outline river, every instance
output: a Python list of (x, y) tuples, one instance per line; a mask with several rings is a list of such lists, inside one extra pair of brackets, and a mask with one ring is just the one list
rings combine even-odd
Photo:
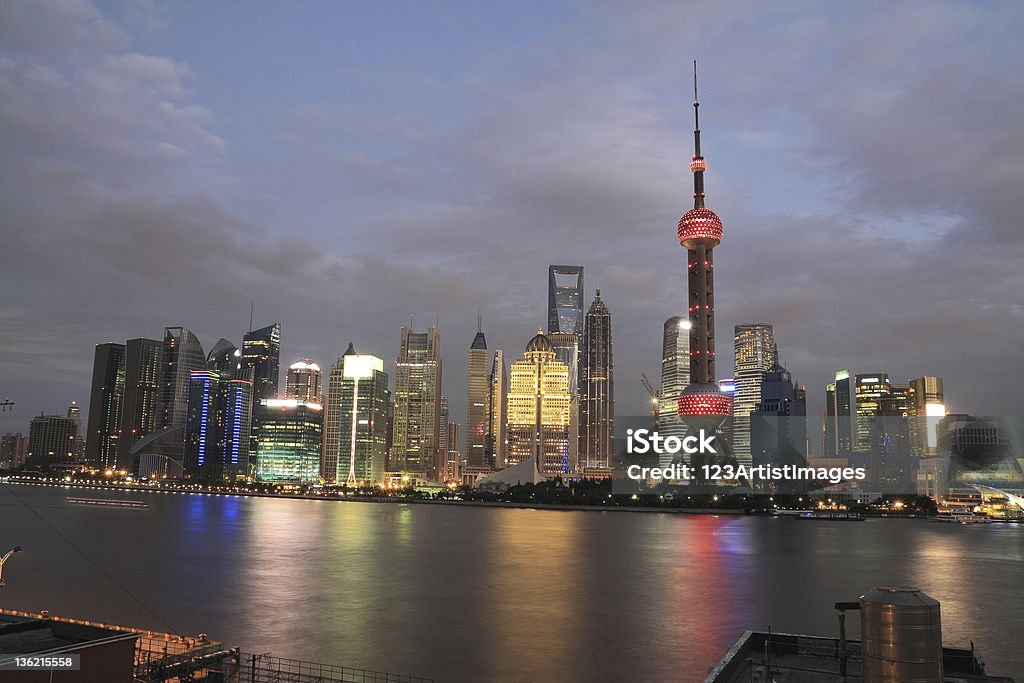
[[(699, 681), (746, 628), (834, 636), (838, 630), (833, 602), (852, 600), (880, 585), (916, 585), (941, 602), (945, 643), (966, 646), (972, 639), (995, 673), (1020, 676), (1024, 670), (1024, 648), (1020, 647), (1024, 542), (1024, 525), (955, 525), (914, 520), (870, 519), (861, 523), (727, 516), (541, 510), (301, 500), (0, 485), (0, 546), (25, 548), (5, 566), (0, 606), (196, 635), (201, 632), (247, 651), (453, 681)], [(144, 500), (145, 510), (68, 504), (66, 496)], [(855, 616), (849, 626), (855, 638), (860, 624)]]

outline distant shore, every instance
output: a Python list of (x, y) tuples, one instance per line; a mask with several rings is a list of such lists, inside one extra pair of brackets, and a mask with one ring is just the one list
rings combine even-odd
[(563, 511), (629, 512), (652, 513), (719, 515), (744, 515), (746, 511), (739, 509), (689, 508), (616, 505), (602, 506), (598, 505), (523, 503), (496, 501), (468, 501), (437, 499), (426, 499), (384, 496), (356, 496), (261, 492), (241, 490), (233, 491), (201, 491), (161, 486), (127, 485), (114, 485), (80, 482), (47, 482), (8, 478), (3, 480), (7, 484), (114, 491), (130, 491), (201, 495), (236, 496), (334, 502), (358, 502), (392, 504), (416, 504), (473, 507), (508, 508)]

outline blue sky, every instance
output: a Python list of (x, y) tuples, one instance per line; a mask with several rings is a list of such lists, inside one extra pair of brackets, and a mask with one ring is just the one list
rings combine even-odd
[(1019, 190), (1024, 184), (1024, 99), (1020, 74), (1024, 11), (1018, 3), (901, 2), (897, 3), (264, 3), (25, 1), (0, 3), (0, 230), (4, 245), (0, 285), (0, 393), (18, 402), (17, 413), (0, 414), (0, 430), (26, 430), (31, 414), (61, 412), (72, 399), (87, 405), (93, 344), (161, 334), (164, 325), (185, 325), (209, 347), (221, 336), (240, 342), (254, 298), (257, 325), (283, 322), (283, 362), (309, 355), (326, 367), (349, 343), (393, 362), (401, 326), (414, 314), (417, 328), (440, 320), (446, 390), (458, 420), (464, 414), (464, 358), (482, 305), (488, 343), (515, 359), (544, 318), (548, 263), (581, 263), (613, 313), (618, 413), (644, 410), (639, 374), (658, 372), (662, 321), (684, 309), (684, 253), (675, 240), (675, 222), (691, 204), (692, 59), (699, 59), (708, 203), (722, 217), (727, 234), (716, 255), (720, 374), (729, 374), (734, 323), (773, 322), (784, 362), (810, 392), (811, 412), (821, 411), (824, 385), (835, 368), (889, 372), (896, 382), (924, 374), (943, 375), (951, 408), (981, 413), (1019, 413), (1023, 285)]

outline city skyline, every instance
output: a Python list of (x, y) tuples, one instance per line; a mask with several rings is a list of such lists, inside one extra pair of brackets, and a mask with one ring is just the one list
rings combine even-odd
[[(822, 413), (825, 387), (837, 369), (883, 370), (895, 378), (943, 376), (949, 410), (993, 415), (1010, 411), (1022, 368), (1014, 345), (1020, 334), (1021, 244), (1012, 209), (1021, 174), (1012, 155), (1023, 117), (1019, 85), (1003, 72), (1022, 11), (1003, 8), (1003, 22), (972, 8), (938, 5), (922, 23), (907, 9), (888, 9), (892, 21), (879, 28), (867, 9), (833, 9), (811, 17), (790, 11), (768, 17), (749, 7), (685, 21), (678, 9), (651, 6), (624, 17), (614, 9), (531, 9), (553, 19), (543, 32), (530, 22), (512, 22), (510, 35), (475, 68), (463, 59), (471, 39), (427, 50), (421, 67), (401, 52), (381, 66), (341, 48), (313, 66), (290, 43), (266, 81), (272, 86), (247, 114), (230, 105), (255, 92), (226, 82), (253, 60), (268, 67), (268, 55), (200, 51), (201, 41), (177, 40), (199, 13), (218, 9), (169, 8), (146, 19), (111, 6), (63, 13), (40, 3), (3, 11), (4, 97), (19, 116), (5, 120), (5, 245), (10, 255), (3, 282), (17, 295), (6, 311), (0, 393), (18, 405), (0, 416), (0, 431), (23, 432), (34, 414), (58, 414), (73, 400), (86, 407), (95, 344), (157, 335), (166, 324), (191, 328), (208, 349), (221, 335), (240, 342), (253, 298), (258, 321), (282, 322), (282, 361), (308, 357), (327, 367), (349, 340), (392, 363), (394, 329), (413, 312), (422, 328), (437, 317), (446, 340), (445, 386), (455, 422), (464, 423), (465, 350), (482, 306), (490, 346), (514, 357), (545, 316), (543, 269), (554, 263), (582, 263), (617, 317), (617, 413), (646, 413), (639, 373), (657, 374), (663, 321), (683, 312), (685, 279), (676, 262), (671, 226), (688, 199), (689, 59), (702, 61), (702, 105), (716, 125), (704, 135), (717, 209), (729, 225), (730, 247), (715, 263), (724, 284), (716, 290), (718, 326), (769, 322), (783, 343), (783, 363), (808, 390), (808, 414)], [(436, 85), (473, 113), (457, 114), (434, 99), (417, 115), (440, 142), (411, 134), (401, 101)], [(591, 58), (610, 45), (658, 44), (621, 64)], [(411, 33), (417, 17), (392, 18), (363, 9), (352, 26), (392, 20), (397, 40)], [(986, 249), (985, 269), (957, 256), (947, 233)], [(558, 69), (544, 69), (515, 48), (532, 45), (563, 58)], [(475, 15), (467, 9), (447, 28), (428, 21), (430, 35), (456, 35)], [(717, 48), (714, 40), (730, 27), (751, 39), (749, 47)], [(439, 156), (455, 195), (423, 176)], [(380, 107), (360, 112), (342, 85), (357, 87)], [(289, 82), (282, 70), (323, 77), (329, 67), (337, 81)], [(71, 109), (80, 114), (77, 126), (41, 113)], [(300, 163), (310, 183), (300, 189), (286, 177)], [(777, 34), (799, 30), (802, 38), (777, 51)], [(66, 36), (79, 61), (42, 36)], [(685, 41), (647, 40), (677, 26)], [(390, 77), (396, 100), (384, 96), (375, 78)], [(563, 41), (572, 25), (594, 41)], [(719, 376), (731, 376), (729, 354), (721, 353)], [(967, 356), (989, 359), (968, 368), (955, 360)], [(280, 29), (260, 28), (237, 16), (248, 33)], [(488, 201), (455, 201), (465, 190)], [(943, 140), (961, 140), (955, 160)], [(833, 44), (829, 28), (847, 27)], [(740, 16), (759, 29), (734, 27)], [(428, 231), (434, 241), (407, 239)], [(508, 96), (523, 104), (504, 109)]]

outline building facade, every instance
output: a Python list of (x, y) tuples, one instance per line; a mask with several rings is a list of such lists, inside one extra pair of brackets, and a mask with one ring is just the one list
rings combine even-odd
[(924, 376), (919, 378), (911, 379), (909, 383), (910, 394), (909, 402), (911, 454), (918, 457), (935, 457), (937, 450), (937, 441), (936, 428), (938, 422), (946, 413), (943, 384), (942, 378), (934, 376)]
[(854, 450), (861, 452), (868, 452), (871, 448), (871, 427), (873, 418), (880, 414), (882, 398), (890, 396), (892, 387), (887, 373), (856, 373), (855, 378), (855, 393)]
[(489, 379), (490, 389), (488, 411), (488, 419), (489, 429), (487, 443), (487, 456), (485, 465), (497, 470), (506, 468), (508, 375), (502, 350), (495, 350)]
[(64, 415), (41, 415), (31, 419), (28, 444), (28, 459), (32, 464), (45, 465), (57, 462), (69, 462), (75, 459), (76, 442), (78, 435), (78, 426), (75, 419)]
[(442, 366), (440, 354), (440, 336), (436, 327), (432, 325), (426, 333), (414, 333), (410, 328), (402, 327), (399, 356), (396, 360), (394, 426), (391, 470), (417, 473), (436, 478), (443, 469), (444, 456), (440, 452), (440, 404), (442, 381)]
[(137, 338), (126, 341), (124, 392), (122, 400), (117, 459), (118, 469), (133, 471), (135, 466), (130, 455), (130, 449), (137, 441), (159, 431), (162, 421), (161, 392), (164, 346), (159, 340)]
[(523, 358), (513, 363), (510, 368), (506, 415), (507, 421), (507, 440), (505, 464), (510, 467), (530, 458), (535, 458), (535, 466), (540, 473), (547, 475), (566, 474), (570, 472), (570, 421), (572, 404), (569, 382), (569, 367), (558, 359), (550, 341), (543, 333), (539, 332), (527, 345)]
[(28, 439), (21, 433), (13, 433), (7, 432), (0, 439), (0, 470), (11, 470), (19, 468), (26, 462), (28, 455)]
[(286, 374), (284, 398), (308, 403), (321, 404), (323, 399), (322, 379), (323, 375), (321, 368), (312, 360), (307, 358), (296, 361), (290, 365)]
[(263, 399), (259, 407), (261, 426), (257, 449), (257, 480), (264, 482), (302, 485), (317, 484), (321, 473), (321, 444), (323, 424), (323, 408), (319, 403), (291, 398), (281, 399)]
[(733, 403), (733, 447), (738, 464), (748, 465), (752, 462), (751, 451), (750, 416), (762, 399), (762, 386), (768, 373), (772, 371), (777, 364), (777, 351), (772, 325), (764, 323), (747, 323), (734, 326), (734, 379), (736, 387)]
[(581, 469), (592, 468), (607, 468), (612, 461), (613, 451), (614, 405), (613, 356), (611, 316), (606, 304), (601, 300), (599, 288), (586, 314), (580, 368), (579, 465)]
[(324, 416), (324, 451), (322, 473), (325, 480), (335, 483), (356, 486), (383, 482), (387, 459), (387, 426), (389, 401), (388, 376), (384, 371), (384, 361), (376, 356), (357, 353), (350, 342), (346, 351), (331, 368), (328, 380), (327, 403)]
[(478, 322), (478, 329), (468, 351), (467, 366), (467, 393), (465, 459), (468, 466), (475, 467), (492, 467), (488, 457), (489, 415), (490, 395), (491, 391), (490, 382), (489, 355), (484, 334)]
[(98, 344), (95, 349), (87, 428), (85, 436), (85, 462), (101, 468), (118, 468), (118, 448), (121, 431), (122, 409), (125, 381), (126, 348), (124, 344), (114, 343)]
[(558, 332), (578, 335), (582, 335), (584, 328), (584, 310), (583, 305), (584, 283), (584, 266), (549, 265), (548, 303), (548, 323), (547, 330), (549, 334)]

